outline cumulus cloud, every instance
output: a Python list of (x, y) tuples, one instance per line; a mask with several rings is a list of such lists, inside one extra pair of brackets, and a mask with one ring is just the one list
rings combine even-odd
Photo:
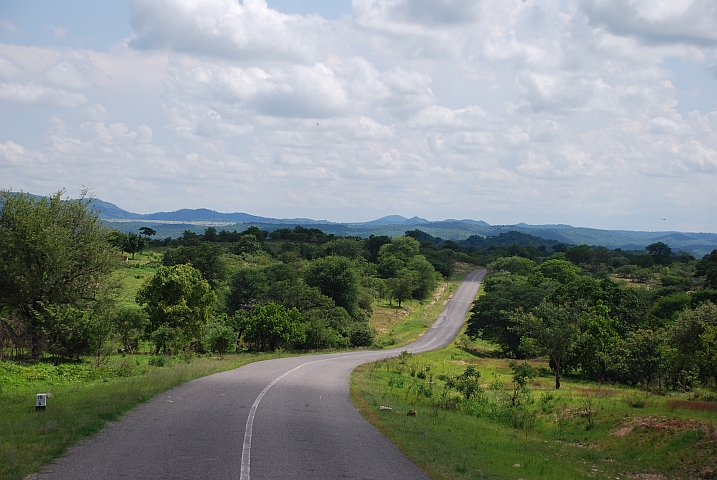
[[(717, 179), (717, 106), (707, 101), (691, 113), (681, 103), (688, 94), (700, 100), (713, 98), (684, 87), (692, 81), (668, 62), (672, 58), (702, 68), (701, 88), (712, 85), (717, 48), (715, 8), (706, 0), (594, 0), (485, 2), (478, 0), (353, 0), (353, 14), (338, 20), (280, 13), (261, 0), (138, 0), (129, 2), (134, 35), (108, 52), (0, 45), (0, 102), (9, 113), (35, 111), (53, 119), (44, 131), (42, 147), (5, 120), (0, 146), (0, 171), (69, 184), (75, 178), (89, 178), (113, 191), (132, 192), (125, 208), (150, 204), (156, 209), (206, 207), (278, 216), (308, 216), (358, 220), (393, 213), (434, 217), (481, 218), (494, 223), (517, 221), (568, 223), (601, 216), (626, 219), (622, 226), (636, 227), (653, 204), (671, 208), (677, 197), (701, 217), (716, 200), (712, 185)], [(164, 192), (160, 205), (145, 192)], [(45, 169), (23, 167), (45, 161)], [(684, 193), (697, 188), (693, 200)], [(127, 177), (118, 180), (119, 165)]]
[(404, 32), (412, 26), (422, 26), (432, 28), (442, 28), (468, 24), (476, 21), (479, 14), (480, 0), (353, 0), (353, 11), (354, 21), (363, 26), (391, 31), (395, 33)]
[(700, 45), (717, 45), (717, 8), (712, 0), (583, 0), (578, 3), (590, 19), (591, 23), (608, 29), (620, 35), (634, 35), (649, 43), (692, 43)]
[(163, 49), (215, 57), (223, 57), (239, 60), (308, 60), (315, 57), (320, 39), (316, 37), (315, 30), (322, 28), (323, 20), (318, 16), (306, 17), (284, 14), (269, 8), (264, 0), (245, 0), (241, 3), (235, 0), (207, 0), (199, 3), (189, 0), (155, 0), (145, 1), (133, 0), (131, 4), (131, 22), (136, 34), (130, 42), (131, 47), (142, 49)]
[(16, 104), (29, 105), (57, 105), (67, 107), (78, 107), (87, 104), (87, 98), (82, 94), (68, 92), (64, 90), (56, 89), (45, 87), (31, 83), (27, 84), (11, 83), (0, 83), (0, 101)]

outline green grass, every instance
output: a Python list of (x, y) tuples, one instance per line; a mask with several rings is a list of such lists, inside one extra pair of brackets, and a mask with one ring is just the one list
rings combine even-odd
[(120, 293), (118, 299), (119, 305), (127, 307), (137, 307), (135, 300), (136, 294), (139, 289), (147, 278), (151, 277), (162, 263), (162, 253), (157, 250), (151, 250), (140, 254), (136, 254), (134, 259), (130, 259), (114, 272), (112, 277), (118, 284)]
[[(21, 365), (0, 362), (0, 479), (22, 479), (64, 453), (69, 446), (100, 431), (108, 421), (118, 420), (121, 416), (160, 393), (190, 380), (222, 371), (233, 369), (255, 361), (278, 357), (280, 355), (260, 355), (241, 354), (215, 358), (195, 358), (185, 361), (168, 358), (164, 367), (150, 366), (150, 360), (160, 358), (141, 355), (107, 358), (99, 368), (90, 363), (53, 365), (44, 363)], [(51, 392), (46, 411), (38, 412), (34, 410), (35, 394)]]
[[(688, 408), (675, 408), (676, 400), (689, 398), (688, 394), (652, 395), (634, 389), (613, 387), (565, 378), (561, 390), (554, 390), (552, 377), (538, 377), (530, 383), (531, 392), (525, 408), (532, 413), (526, 428), (513, 428), (504, 403), (509, 393), (511, 374), (507, 359), (478, 358), (459, 346), (461, 339), (445, 349), (402, 359), (390, 359), (358, 367), (352, 375), (351, 386), (352, 399), (363, 415), (396, 444), (411, 459), (436, 479), (507, 478), (624, 478), (628, 475), (648, 474), (665, 475), (657, 478), (692, 478), (707, 477), (717, 469), (717, 429), (715, 425), (716, 411), (699, 411)], [(460, 375), (470, 364), (481, 372), (482, 401), (465, 401), (457, 391), (447, 388), (444, 379)], [(588, 405), (594, 425), (589, 429), (585, 412)], [(547, 363), (531, 362), (535, 368), (547, 368)], [(418, 411), (418, 417), (405, 416), (410, 409)], [(381, 405), (393, 407), (393, 411), (378, 411)], [(691, 402), (687, 401), (679, 405), (689, 407)]]

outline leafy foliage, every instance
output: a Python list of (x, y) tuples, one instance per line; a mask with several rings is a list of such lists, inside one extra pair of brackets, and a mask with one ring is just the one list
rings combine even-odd
[(90, 344), (81, 338), (88, 332), (85, 324), (94, 320), (81, 312), (92, 310), (93, 306), (110, 295), (110, 274), (119, 264), (118, 252), (107, 242), (108, 231), (99, 221), (96, 213), (89, 208), (90, 199), (84, 192), (80, 200), (63, 200), (61, 191), (49, 197), (35, 197), (28, 194), (0, 191), (0, 299), (0, 323), (5, 331), (11, 331), (15, 342), (28, 347), (31, 356), (36, 358), (50, 348), (59, 354), (73, 356), (84, 351)]
[(204, 326), (212, 317), (212, 306), (216, 299), (209, 284), (198, 270), (187, 264), (171, 266), (164, 266), (159, 268), (156, 274), (147, 280), (137, 293), (136, 302), (143, 307), (149, 319), (149, 333), (154, 332), (161, 327), (180, 330), (179, 340), (182, 346), (187, 346), (193, 342), (201, 340)]

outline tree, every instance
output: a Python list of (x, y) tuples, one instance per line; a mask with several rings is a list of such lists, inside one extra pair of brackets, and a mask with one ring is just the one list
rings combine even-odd
[(593, 257), (593, 251), (589, 245), (583, 244), (584, 245), (575, 246), (571, 248), (567, 251), (565, 255), (566, 259), (575, 264), (587, 264), (592, 263)]
[(222, 355), (236, 351), (237, 343), (237, 333), (229, 326), (220, 322), (212, 322), (206, 326), (203, 342), (205, 350)]
[(616, 317), (619, 321), (615, 327), (621, 336), (625, 336), (628, 331), (633, 331), (639, 328), (644, 320), (647, 309), (645, 302), (640, 299), (633, 289), (620, 288), (618, 284), (610, 279), (598, 280), (587, 278), (579, 278), (569, 284), (561, 285), (547, 298), (550, 302), (557, 305), (580, 304), (585, 309), (595, 306), (600, 301), (608, 307), (610, 314)]
[(254, 235), (250, 234), (245, 234), (240, 237), (239, 242), (236, 242), (232, 249), (233, 253), (238, 255), (249, 254), (251, 255), (256, 254), (262, 250), (262, 245)]
[(391, 238), (385, 235), (377, 236), (372, 234), (366, 240), (365, 238), (364, 247), (368, 254), (366, 259), (372, 262), (376, 262), (379, 252), (382, 246), (391, 243)]
[(662, 242), (656, 242), (648, 245), (645, 249), (649, 254), (653, 256), (656, 264), (664, 265), (668, 263), (672, 254), (672, 249), (666, 244)]
[(532, 354), (544, 354), (549, 356), (555, 375), (555, 388), (559, 389), (564, 360), (568, 359), (572, 347), (579, 332), (577, 322), (580, 311), (569, 305), (556, 305), (543, 300), (532, 312), (518, 311), (512, 314), (511, 318), (521, 336), (521, 347)]
[(346, 257), (352, 260), (356, 260), (362, 258), (363, 248), (363, 240), (352, 238), (339, 238), (337, 239), (326, 243), (317, 247), (314, 252), (314, 258), (329, 256), (333, 255)]
[(610, 265), (612, 258), (612, 251), (607, 248), (603, 246), (597, 246), (593, 252), (593, 263), (596, 265)]
[(576, 280), (579, 269), (570, 262), (563, 260), (551, 259), (546, 261), (538, 267), (538, 269), (544, 277), (554, 280), (562, 284), (566, 284)]
[(351, 261), (344, 257), (331, 256), (314, 260), (305, 270), (305, 280), (308, 285), (317, 288), (325, 295), (333, 299), (336, 305), (345, 308), (352, 317), (356, 315), (358, 308), (357, 304), (359, 287), (357, 275)]
[(415, 272), (416, 282), (412, 295), (418, 299), (424, 299), (430, 296), (436, 288), (436, 272), (432, 265), (421, 255), (417, 255), (409, 262), (408, 267), (411, 271)]
[(217, 230), (215, 227), (207, 227), (205, 230), (204, 234), (202, 236), (202, 240), (206, 242), (209, 242), (214, 243), (218, 241), (218, 237)]
[[(530, 285), (524, 280), (520, 283), (506, 283), (500, 288), (489, 291), (486, 285), (486, 293), (479, 297), (473, 304), (467, 324), (466, 334), (473, 338), (479, 337), (496, 342), (502, 347), (505, 352), (515, 356), (521, 356), (525, 355), (520, 350), (520, 334), (511, 328), (513, 324), (510, 319), (510, 314), (519, 308), (528, 311), (534, 308), (544, 299), (548, 292), (545, 287)], [(508, 277), (518, 277), (512, 275)]]
[(717, 248), (709, 254), (705, 256), (697, 262), (694, 277), (705, 277), (705, 282), (708, 287), (713, 289), (717, 289)]
[(616, 329), (617, 319), (609, 316), (609, 309), (602, 301), (598, 300), (597, 304), (588, 308), (580, 314), (578, 325), (580, 331), (575, 344), (575, 363), (581, 367), (582, 373), (594, 380), (604, 380), (608, 375), (610, 356), (620, 339)]
[(535, 263), (529, 259), (517, 256), (513, 256), (509, 257), (502, 257), (491, 263), (487, 267), (490, 272), (508, 272), (519, 275), (526, 276), (530, 275), (533, 271), (535, 267)]
[(404, 269), (399, 274), (397, 278), (389, 278), (387, 281), (388, 287), (391, 293), (392, 297), (396, 299), (398, 303), (398, 307), (400, 308), (403, 300), (410, 299), (417, 284), (417, 277), (416, 273), (408, 269)]
[(257, 307), (246, 320), (243, 336), (244, 340), (258, 350), (265, 350), (274, 351), (278, 346), (283, 344), (288, 346), (305, 342), (305, 333), (301, 326), (302, 316), (298, 310), (292, 308), (288, 310), (280, 305), (270, 302), (270, 303)]
[(699, 336), (702, 344), (702, 358), (705, 369), (712, 377), (714, 381), (714, 387), (717, 391), (717, 325), (705, 325), (704, 332)]
[(144, 226), (146, 227), (141, 227), (139, 228), (139, 232), (144, 235), (147, 240), (149, 240), (149, 237), (152, 236), (156, 235), (156, 230), (150, 227)]
[(245, 235), (252, 235), (260, 242), (264, 242), (269, 235), (269, 231), (262, 230), (255, 226), (250, 226), (240, 234)]
[(184, 264), (190, 264), (202, 273), (203, 277), (213, 286), (224, 279), (226, 274), (226, 268), (222, 258), (223, 252), (222, 247), (216, 244), (208, 242), (202, 242), (196, 245), (182, 246), (174, 249), (170, 249), (166, 251), (163, 257), (163, 265), (170, 266)]
[(713, 349), (706, 348), (705, 339), (709, 339), (712, 331), (709, 327), (717, 327), (717, 305), (708, 301), (701, 304), (694, 310), (684, 310), (678, 317), (674, 324), (670, 326), (667, 332), (667, 343), (675, 350), (673, 360), (673, 371), (692, 371), (697, 370), (703, 379), (713, 378), (717, 383), (717, 371), (713, 370), (714, 365), (711, 361)]
[(405, 237), (396, 237), (392, 239), (390, 243), (382, 245), (379, 250), (378, 257), (378, 261), (380, 264), (381, 258), (388, 256), (394, 256), (400, 260), (405, 264), (407, 262), (419, 253), (420, 244), (415, 238), (403, 236)]
[(59, 328), (56, 312), (72, 310), (89, 311), (97, 302), (108, 296), (111, 291), (110, 275), (119, 264), (119, 253), (107, 241), (108, 229), (104, 227), (90, 206), (91, 199), (84, 190), (78, 200), (62, 199), (63, 191), (47, 197), (37, 197), (24, 193), (18, 193), (2, 190), (0, 197), (0, 311), (18, 321), (24, 335), (32, 357), (37, 359), (47, 348), (50, 334), (60, 343), (70, 341)]
[(212, 304), (217, 300), (209, 284), (198, 270), (187, 264), (160, 267), (154, 275), (146, 280), (138, 292), (136, 298), (137, 303), (143, 307), (149, 318), (149, 331), (153, 332), (162, 326), (179, 329), (181, 342), (186, 346), (201, 339), (203, 327), (212, 316)]
[(309, 286), (302, 281), (297, 281), (293, 282), (284, 280), (272, 284), (269, 288), (267, 295), (268, 299), (282, 305), (286, 308), (297, 308), (301, 313), (316, 309), (332, 309), (336, 306), (333, 300), (322, 293), (318, 288)]
[(230, 291), (226, 299), (227, 308), (231, 314), (240, 310), (249, 310), (265, 296), (268, 290), (267, 277), (263, 272), (252, 268), (242, 268), (235, 273), (231, 278), (230, 285)]
[(641, 329), (628, 333), (627, 337), (619, 342), (616, 348), (617, 352), (612, 362), (612, 368), (620, 370), (620, 380), (636, 384), (642, 381), (647, 389), (659, 371), (662, 362), (663, 350), (663, 334), (649, 329)]
[(132, 254), (132, 259), (134, 259), (136, 253), (141, 253), (146, 246), (147, 240), (143, 237), (139, 235), (132, 232), (128, 232), (124, 237), (122, 241), (122, 251)]
[(132, 354), (139, 346), (139, 338), (144, 331), (148, 320), (146, 314), (142, 310), (135, 307), (125, 307), (116, 310), (113, 316), (114, 328), (125, 351)]
[(401, 259), (394, 255), (382, 255), (378, 260), (378, 265), (377, 270), (379, 275), (383, 278), (391, 278), (396, 277), (399, 271), (405, 266), (405, 262), (401, 260)]
[(676, 292), (671, 294), (663, 296), (656, 300), (650, 308), (648, 313), (662, 320), (672, 320), (684, 310), (691, 307), (691, 297), (687, 293), (681, 292)]

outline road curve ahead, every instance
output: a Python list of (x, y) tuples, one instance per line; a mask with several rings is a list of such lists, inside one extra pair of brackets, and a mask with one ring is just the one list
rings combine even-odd
[(468, 275), (431, 328), (417, 341), (405, 347), (380, 351), (361, 351), (280, 359), (258, 362), (230, 371), (195, 380), (168, 391), (138, 408), (94, 437), (70, 449), (66, 455), (31, 478), (40, 480), (115, 479), (303, 479), (428, 479), (425, 474), (358, 413), (349, 398), (349, 380), (351, 371), (360, 364), (396, 355), (403, 350), (418, 353), (440, 348), (448, 344), (459, 332), (486, 271), (478, 270)]

